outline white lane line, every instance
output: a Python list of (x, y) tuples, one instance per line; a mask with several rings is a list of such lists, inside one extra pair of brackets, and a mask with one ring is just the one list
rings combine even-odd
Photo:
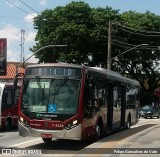
[(24, 142), (19, 143), (14, 145), (8, 146), (10, 147), (14, 147), (25, 144), (38, 141), (39, 140), (43, 140), (40, 138), (32, 140), (31, 140)]

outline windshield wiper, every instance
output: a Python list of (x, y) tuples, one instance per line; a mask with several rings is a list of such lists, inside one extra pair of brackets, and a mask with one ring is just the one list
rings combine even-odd
[(55, 85), (58, 87), (55, 87), (55, 94), (58, 94), (59, 92), (62, 88), (68, 78), (69, 77), (64, 77), (64, 79), (60, 81), (60, 82)]
[[(55, 81), (55, 83), (52, 87), (52, 84), (55, 80), (53, 80), (52, 78), (50, 87), (49, 92), (52, 96), (53, 94), (53, 99), (54, 97), (53, 102), (54, 104), (55, 98), (55, 97), (60, 91), (64, 85), (66, 81), (68, 78), (69, 77), (64, 77), (63, 79), (56, 83)], [(51, 87), (53, 90), (51, 93)]]
[[(54, 88), (54, 92), (53, 91), (50, 93), (54, 93), (53, 94), (54, 95), (58, 94), (60, 90), (61, 90), (65, 83), (68, 78), (69, 77), (64, 77), (63, 79), (56, 83), (55, 82)], [(55, 80), (52, 80), (51, 83), (52, 84)], [(50, 88), (51, 90), (51, 85)], [(53, 89), (53, 86), (52, 87)]]

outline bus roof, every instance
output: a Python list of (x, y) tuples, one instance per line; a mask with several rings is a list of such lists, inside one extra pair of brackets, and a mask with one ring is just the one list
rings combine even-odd
[(82, 68), (84, 66), (82, 65), (74, 64), (60, 63), (42, 63), (40, 64), (30, 65), (25, 68), (32, 67), (41, 67), (46, 66), (47, 67), (52, 66), (65, 67), (79, 68)]
[(52, 66), (65, 67), (79, 68), (83, 68), (84, 67), (88, 69), (89, 70), (101, 73), (101, 74), (105, 74), (109, 79), (118, 80), (122, 82), (128, 83), (139, 86), (139, 82), (135, 80), (127, 78), (116, 72), (106, 69), (99, 67), (90, 67), (83, 65), (74, 64), (60, 63), (42, 63), (40, 64), (30, 65), (25, 68), (36, 67), (45, 67), (43, 66), (48, 67)]
[(125, 77), (122, 75), (114, 71), (113, 71), (99, 67), (91, 67), (90, 70), (93, 70), (101, 73), (106, 75), (108, 79), (109, 78), (113, 80), (119, 80), (121, 82), (132, 84), (138, 86), (140, 85), (138, 81)]

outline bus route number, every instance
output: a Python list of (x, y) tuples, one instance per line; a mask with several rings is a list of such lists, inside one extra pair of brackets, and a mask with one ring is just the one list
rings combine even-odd
[(75, 72), (75, 69), (71, 69), (57, 68), (39, 68), (39, 75), (59, 75), (70, 76), (74, 76)]

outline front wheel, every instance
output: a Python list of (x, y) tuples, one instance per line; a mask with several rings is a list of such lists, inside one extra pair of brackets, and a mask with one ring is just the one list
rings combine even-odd
[(48, 143), (52, 141), (52, 138), (42, 138), (42, 140), (46, 143)]

